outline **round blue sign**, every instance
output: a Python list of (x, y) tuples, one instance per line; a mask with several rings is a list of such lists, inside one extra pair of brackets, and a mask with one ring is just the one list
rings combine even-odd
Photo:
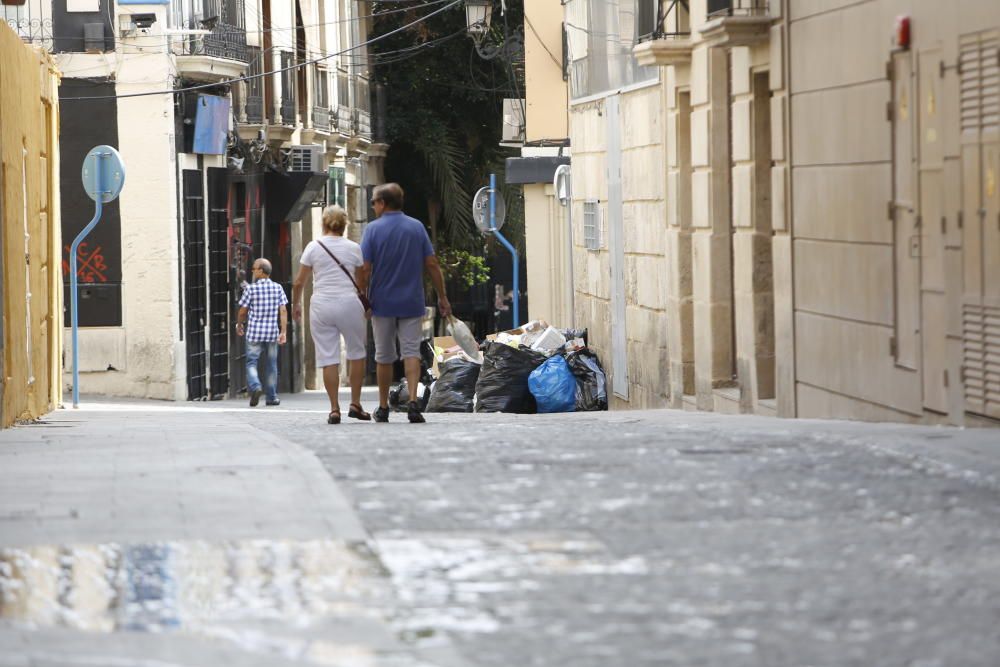
[(100, 145), (91, 149), (83, 161), (82, 172), (82, 180), (85, 191), (92, 200), (97, 201), (99, 191), (102, 203), (107, 203), (117, 199), (124, 185), (125, 179), (125, 168), (120, 155), (115, 148), (105, 145)]

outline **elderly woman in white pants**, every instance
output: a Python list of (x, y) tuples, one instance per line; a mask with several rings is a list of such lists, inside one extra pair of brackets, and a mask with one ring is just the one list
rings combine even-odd
[(315, 348), (316, 366), (323, 368), (323, 380), (330, 402), (329, 424), (338, 424), (341, 420), (339, 400), (339, 367), (341, 356), (341, 335), (344, 340), (349, 368), (351, 399), (348, 417), (370, 421), (370, 414), (363, 409), (360, 402), (361, 387), (364, 375), (367, 352), (366, 347), (367, 317), (352, 280), (355, 272), (363, 263), (362, 252), (358, 244), (344, 237), (347, 224), (346, 212), (340, 206), (330, 206), (323, 211), (322, 222), (323, 236), (309, 243), (301, 254), (299, 271), (294, 281), (292, 294), (293, 318), (301, 320), (303, 291), (304, 284), (312, 275), (313, 281), (309, 320)]

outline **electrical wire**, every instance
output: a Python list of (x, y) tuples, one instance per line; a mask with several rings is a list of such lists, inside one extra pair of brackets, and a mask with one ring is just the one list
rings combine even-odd
[(561, 69), (563, 68), (562, 62), (558, 59), (556, 57), (548, 47), (540, 35), (531, 22), (526, 12), (525, 11), (524, 20), (543, 48), (555, 64)]
[[(322, 27), (362, 21), (369, 18), (377, 18), (383, 16), (410, 11), (424, 7), (428, 7), (445, 3), (451, 0), (425, 0), (422, 4), (396, 9), (382, 11), (350, 18), (311, 24), (299, 25), (288, 27), (279, 27), (257, 30), (256, 34), (294, 31), (300, 28), (307, 28)], [(24, 41), (31, 43), (50, 41), (83, 41), (83, 36), (67, 36), (46, 35), (35, 37), (31, 37)], [(183, 37), (183, 35), (163, 35), (168, 39), (144, 46), (121, 44), (123, 46), (129, 46), (146, 49), (154, 47), (161, 47), (167, 49), (171, 46), (170, 37)], [(245, 9), (256, 17), (255, 13), (249, 6)], [(120, 38), (115, 40), (116, 46), (120, 45)], [(290, 44), (288, 48), (294, 48)], [(372, 0), (376, 1), (386, 1), (384, 0)]]
[(209, 88), (214, 88), (238, 82), (261, 78), (286, 71), (295, 70), (372, 44), (417, 25), (438, 14), (460, 4), (464, 0), (453, 0), (446, 5), (409, 23), (394, 30), (343, 50), (322, 57), (309, 60), (286, 67), (258, 74), (236, 77), (215, 83), (205, 84), (174, 89), (167, 91), (151, 91), (108, 96), (86, 96), (61, 98), (59, 102), (68, 101), (97, 100), (106, 99), (117, 99), (158, 95), (170, 95)]

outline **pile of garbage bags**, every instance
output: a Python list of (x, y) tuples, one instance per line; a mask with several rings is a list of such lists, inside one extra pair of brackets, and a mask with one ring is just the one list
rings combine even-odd
[(435, 338), (435, 373), (437, 377), (432, 386), (426, 408), (427, 412), (506, 412), (523, 414), (607, 410), (608, 404), (606, 376), (596, 354), (587, 348), (587, 330), (558, 329), (542, 321), (532, 321), (520, 328), (490, 336), (478, 345), (465, 325), (456, 320), (452, 322), (452, 336)]

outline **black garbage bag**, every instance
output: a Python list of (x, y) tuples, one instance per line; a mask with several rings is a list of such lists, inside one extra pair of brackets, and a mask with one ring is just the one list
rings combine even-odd
[(571, 371), (575, 377), (577, 385), (576, 396), (576, 411), (599, 411), (608, 409), (608, 402), (606, 376), (599, 362), (597, 355), (588, 349), (582, 349), (567, 356), (567, 362)]
[[(390, 388), (389, 397), (389, 407), (395, 412), (407, 412), (410, 398), (405, 380), (401, 380)], [(432, 386), (424, 383), (426, 379), (422, 377), (420, 381), (423, 389), (422, 393), (418, 401), (421, 411), (426, 411), (430, 396), (432, 395)]]
[(484, 346), (484, 360), (476, 386), (476, 412), (503, 412), (527, 414), (537, 412), (536, 402), (528, 387), (528, 378), (533, 370), (547, 360), (544, 355), (524, 347), (516, 349), (508, 345), (489, 340)]
[(476, 387), (480, 372), (480, 365), (461, 357), (454, 357), (441, 363), (439, 376), (433, 387), (427, 407), (427, 412), (460, 412), (469, 413), (473, 412)]

